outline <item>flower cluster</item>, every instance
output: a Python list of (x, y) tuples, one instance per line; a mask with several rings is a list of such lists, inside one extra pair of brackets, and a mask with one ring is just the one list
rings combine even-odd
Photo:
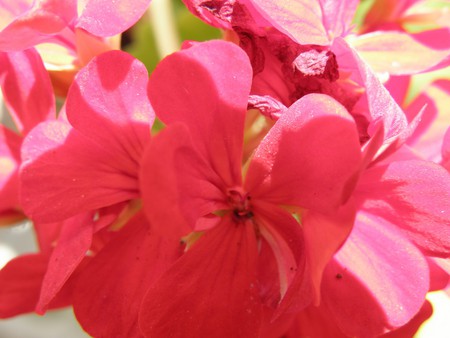
[[(450, 81), (444, 71), (450, 64), (450, 31), (447, 7), (429, 7), (424, 1), (374, 1), (357, 25), (352, 21), (359, 1), (305, 0), (183, 0), (187, 8), (203, 21), (223, 31), (223, 39), (203, 42), (184, 41), (182, 49), (164, 58), (150, 75), (142, 62), (118, 48), (118, 35), (134, 25), (148, 7), (150, 0), (83, 0), (1, 1), (0, 84), (11, 123), (0, 125), (0, 225), (7, 226), (25, 219), (32, 220), (40, 251), (14, 258), (0, 272), (0, 317), (5, 318), (32, 311), (43, 314), (48, 310), (72, 305), (81, 327), (93, 337), (379, 337), (410, 337), (430, 314), (426, 292), (446, 288), (449, 268), (438, 259), (450, 257), (450, 160), (449, 103)], [(418, 73), (439, 74), (416, 94), (410, 91)], [(62, 103), (56, 110), (55, 97)]]

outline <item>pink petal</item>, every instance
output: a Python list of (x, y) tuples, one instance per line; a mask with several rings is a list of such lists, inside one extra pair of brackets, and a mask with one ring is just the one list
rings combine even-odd
[(397, 230), (385, 225), (377, 219), (373, 219), (364, 214), (360, 214), (349, 238), (325, 271), (322, 286), (322, 298), (324, 303), (330, 310), (340, 328), (349, 336), (360, 336), (371, 337), (380, 335), (387, 329), (391, 329), (405, 324), (419, 311), (425, 299), (429, 284), (429, 276), (427, 264), (421, 252), (412, 244)]
[(158, 232), (167, 236), (179, 238), (194, 230), (197, 219), (218, 210), (223, 210), (227, 205), (225, 199), (225, 189), (227, 188), (208, 163), (193, 148), (189, 132), (184, 124), (172, 124), (162, 131), (152, 140), (144, 155), (140, 175), (141, 187), (144, 209), (150, 222)]
[(356, 193), (363, 203), (362, 207), (372, 214), (381, 217), (392, 224), (401, 228), (411, 240), (428, 253), (443, 257), (448, 257), (450, 248), (450, 174), (440, 166), (431, 162), (415, 160), (394, 162), (387, 165), (376, 166), (366, 171), (362, 177)]
[(424, 90), (425, 91), (408, 106), (407, 111), (412, 110), (422, 103), (426, 102), (427, 106), (421, 122), (413, 135), (414, 139), (409, 142), (417, 152), (426, 159), (436, 162), (441, 162), (443, 153), (441, 151), (443, 145), (444, 137), (449, 127), (450, 115), (450, 111), (448, 108), (448, 98), (450, 94), (450, 81), (441, 79), (434, 82)]
[(326, 95), (320, 94), (310, 94), (302, 98), (289, 108), (275, 124), (256, 150), (249, 167), (244, 188), (254, 196), (276, 204), (293, 205), (326, 213), (336, 210), (348, 197), (360, 166), (361, 156), (358, 134), (353, 120), (347, 111), (338, 102)]
[(55, 0), (44, 0), (42, 1), (33, 1), (32, 5), (27, 8), (26, 3), (22, 2), (21, 8), (11, 9), (11, 13), (13, 18), (0, 32), (0, 50), (7, 51), (17, 51), (26, 49), (50, 39), (54, 35), (66, 28), (76, 16), (76, 0), (70, 0), (65, 1)]
[(50, 257), (47, 270), (42, 282), (42, 287), (40, 297), (36, 307), (36, 313), (44, 314), (50, 302), (61, 289), (75, 270), (85, 256), (91, 245), (93, 233), (93, 215), (90, 213), (76, 216), (64, 222), (57, 244)]
[(33, 49), (29, 49), (21, 52), (0, 53), (0, 82), (5, 102), (19, 131), (25, 134), (40, 122), (55, 117), (55, 100), (52, 87), (49, 76), (38, 53)]
[(406, 324), (398, 329), (388, 333), (381, 336), (381, 338), (397, 338), (414, 337), (422, 325), (427, 320), (432, 316), (433, 312), (433, 308), (430, 302), (426, 299), (422, 307), (416, 315)]
[(316, 305), (320, 303), (320, 288), (323, 272), (326, 266), (336, 252), (346, 240), (350, 233), (354, 223), (355, 217), (355, 207), (353, 201), (349, 201), (346, 205), (342, 206), (336, 214), (330, 215), (325, 215), (314, 212), (305, 212), (302, 218), (302, 222), (306, 248), (305, 249), (310, 269), (311, 277), (315, 294), (315, 301)]
[(251, 81), (252, 73), (250, 64), (246, 55), (241, 49), (232, 43), (221, 41), (211, 41), (198, 44), (169, 56), (161, 62), (151, 76), (149, 86), (149, 95), (157, 116), (166, 124), (171, 124), (177, 121), (185, 123), (190, 131), (194, 146), (199, 152), (211, 165), (218, 175), (224, 179), (228, 186), (239, 185), (241, 181), (241, 164), (244, 121)]
[(144, 335), (151, 337), (168, 337), (172, 336), (195, 337), (258, 337), (261, 318), (261, 308), (256, 281), (256, 270), (257, 248), (253, 226), (248, 223), (236, 226), (228, 216), (220, 225), (210, 230), (169, 269), (150, 289), (144, 298), (139, 319), (139, 324)]
[(94, 58), (88, 65), (79, 72), (69, 91), (66, 104), (67, 116), (71, 125), (86, 137), (102, 146), (113, 154), (117, 162), (121, 162), (121, 167), (130, 171), (135, 171), (141, 157), (144, 147), (150, 136), (150, 129), (154, 119), (154, 114), (146, 93), (148, 75), (145, 66), (139, 61), (127, 53), (120, 51), (111, 51)]
[(42, 281), (48, 262), (48, 256), (36, 254), (31, 254), (18, 257), (9, 262), (4, 268), (0, 270), (0, 318), (8, 318), (17, 315), (33, 311), (38, 300)]
[(41, 124), (31, 131), (23, 143), (22, 152), (23, 162), (20, 175), (22, 184), (21, 195), (22, 204), (25, 211), (30, 217), (39, 222), (48, 223), (63, 220), (74, 215), (138, 197), (138, 184), (137, 177), (139, 168), (137, 164), (132, 168), (123, 167), (123, 163), (116, 157), (114, 152), (86, 138), (71, 127), (68, 123), (61, 121), (53, 121)]
[(338, 36), (342, 37), (346, 35), (352, 27), (351, 28), (351, 23), (357, 7), (360, 1), (354, 0), (337, 1), (333, 0), (319, 0), (320, 5), (322, 9), (323, 15), (323, 21), (326, 32), (332, 37), (336, 37)]
[(366, 89), (366, 98), (368, 107), (369, 121), (372, 125), (369, 128), (369, 133), (373, 131), (374, 123), (382, 121), (384, 125), (385, 139), (385, 143), (393, 142), (394, 138), (401, 137), (407, 130), (407, 121), (404, 113), (392, 98), (389, 93), (366, 63), (360, 58), (355, 50), (351, 47), (342, 38), (335, 38), (332, 49), (338, 59), (340, 71), (348, 72), (352, 74), (350, 78)]
[(262, 16), (266, 18), (272, 25), (295, 41), (300, 44), (306, 44), (327, 45), (331, 42), (323, 22), (323, 15), (321, 5), (318, 1), (299, 0), (294, 2), (290, 2), (263, 0), (250, 0)]
[(141, 337), (137, 323), (139, 309), (145, 293), (149, 287), (181, 252), (181, 246), (179, 241), (169, 241), (150, 232), (146, 221), (142, 214), (137, 216), (121, 230), (115, 236), (92, 260), (84, 269), (78, 279), (73, 300), (75, 315), (85, 330), (94, 337)]
[(124, 0), (117, 0), (113, 1), (105, 0), (87, 0), (83, 2), (84, 6), (81, 10), (81, 13), (76, 24), (76, 27), (82, 28), (96, 36), (104, 37), (116, 35), (122, 33), (136, 23), (144, 13), (150, 2), (150, 0), (136, 0), (132, 1)]
[[(447, 48), (439, 49), (431, 48), (417, 40), (414, 35), (396, 31), (389, 32), (382, 31), (373, 33), (361, 35), (351, 40), (351, 44), (363, 59), (377, 72), (386, 72), (396, 75), (400, 75), (415, 74), (426, 70), (436, 65), (445, 59), (450, 54), (450, 43)], [(443, 37), (448, 40), (450, 37)], [(421, 55), (421, 57), (416, 56)]]
[(261, 235), (266, 241), (272, 250), (277, 263), (280, 289), (279, 292), (279, 300), (273, 318), (277, 318), (281, 315), (287, 312), (298, 311), (309, 305), (314, 296), (314, 290), (312, 289), (311, 268), (308, 263), (308, 253), (305, 248), (306, 246), (302, 230), (298, 222), (287, 212), (278, 207), (258, 201), (254, 201), (255, 222), (258, 226)]

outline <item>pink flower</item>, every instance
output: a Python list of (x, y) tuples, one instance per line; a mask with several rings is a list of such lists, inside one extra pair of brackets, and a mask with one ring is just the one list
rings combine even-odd
[(146, 9), (151, 0), (141, 0), (127, 1), (123, 0), (115, 1), (91, 0), (84, 1), (70, 0), (66, 1), (52, 0), (33, 1), (27, 0), (12, 1), (4, 0), (0, 5), (3, 14), (0, 35), (0, 50), (22, 50), (52, 39), (54, 37), (63, 39), (65, 30), (83, 29), (93, 35), (100, 37), (109, 37), (123, 32), (138, 20)]
[[(69, 93), (66, 104), (67, 116), (61, 114), (58, 120), (41, 123), (28, 134), (22, 146), (23, 162), (20, 169), (21, 193), (21, 202), (25, 212), (37, 225), (43, 253), (48, 260), (37, 304), (36, 311), (43, 313), (83, 261), (87, 260), (86, 253), (89, 249), (95, 254), (109, 239), (110, 235), (103, 239), (104, 243), (97, 248), (94, 239), (105, 237), (101, 230), (112, 226), (121, 227), (139, 209), (139, 192), (138, 179), (139, 165), (143, 150), (150, 137), (150, 130), (154, 117), (146, 92), (148, 75), (144, 65), (126, 53), (117, 51), (101, 54), (80, 71)], [(53, 222), (60, 234), (47, 234), (44, 229), (53, 229)], [(56, 239), (56, 246), (48, 247), (48, 242)]]
[[(428, 42), (424, 44), (425, 36), (413, 36), (403, 32), (376, 33), (358, 36), (350, 34), (351, 21), (358, 2), (351, 0), (342, 2), (328, 1), (309, 1), (281, 2), (266, 0), (251, 0), (247, 1), (186, 1), (189, 8), (204, 20), (218, 27), (234, 30), (234, 34), (228, 34), (249, 54), (254, 71), (254, 82), (252, 88), (252, 94), (263, 96), (269, 95), (288, 106), (304, 95), (311, 93), (323, 93), (333, 97), (345, 106), (357, 122), (362, 143), (372, 137), (377, 124), (383, 122), (385, 131), (386, 144), (391, 143), (399, 137), (402, 143), (410, 132), (407, 121), (403, 113), (392, 99), (370, 67), (393, 74), (410, 74), (436, 67), (447, 58), (450, 48), (445, 38), (440, 45), (428, 46)], [(415, 57), (419, 52), (424, 58)]]
[[(150, 145), (143, 167), (142, 188), (144, 207), (154, 229), (169, 236), (186, 236), (187, 251), (150, 289), (143, 303), (140, 322), (144, 332), (149, 335), (177, 334), (177, 329), (197, 335), (210, 334), (209, 330), (226, 328), (228, 335), (238, 332), (248, 336), (267, 322), (261, 315), (261, 305), (276, 308), (274, 319), (289, 310), (299, 310), (313, 298), (322, 302), (344, 333), (351, 336), (378, 335), (406, 324), (420, 310), (429, 287), (428, 268), (425, 255), (447, 257), (450, 251), (448, 214), (450, 210), (450, 176), (436, 164), (420, 160), (395, 144), (387, 147), (382, 128), (378, 128), (363, 148), (363, 160), (346, 180), (348, 185), (341, 186), (348, 197), (355, 186), (350, 202), (355, 202), (359, 210), (350, 236), (326, 268), (321, 285), (322, 269), (339, 245), (336, 238), (345, 239), (344, 229), (332, 225), (337, 221), (352, 222), (351, 218), (325, 211), (321, 203), (331, 206), (331, 195), (320, 188), (328, 176), (339, 186), (339, 175), (327, 174), (329, 159), (334, 163), (342, 163), (341, 155), (350, 149), (341, 145), (332, 152), (328, 143), (314, 143), (325, 131), (330, 137), (340, 125), (330, 119), (346, 121), (347, 112), (331, 98), (317, 94), (304, 96), (283, 113), (245, 165), (245, 178), (241, 181), (240, 172), (242, 117), (238, 118), (238, 102), (245, 102), (245, 97), (235, 97), (245, 83), (238, 57), (230, 46), (216, 54), (211, 48), (219, 49), (219, 42), (194, 46), (169, 58), (158, 67), (150, 82), (150, 96), (156, 112), (168, 126)], [(206, 313), (218, 304), (231, 311), (210, 320)], [(342, 142), (342, 135), (351, 136), (349, 129), (334, 138), (333, 145)], [(390, 137), (406, 140), (403, 129)], [(263, 256), (265, 274), (255, 267)], [(298, 271), (292, 276), (285, 272), (296, 265)], [(236, 72), (225, 61), (229, 59), (235, 60)], [(310, 135), (307, 130), (317, 123), (319, 129)], [(194, 318), (207, 318), (200, 328)], [(171, 293), (176, 286), (179, 291), (180, 300)], [(290, 215), (294, 211), (302, 227)], [(202, 290), (211, 290), (206, 298)], [(226, 63), (226, 73), (219, 67)], [(371, 79), (370, 72), (360, 72)], [(196, 83), (210, 83), (206, 88)], [(172, 317), (177, 321), (167, 326)]]
[[(149, 94), (157, 114), (168, 127), (155, 138), (147, 149), (141, 172), (141, 186), (145, 211), (155, 231), (175, 239), (184, 238), (186, 252), (150, 288), (143, 302), (140, 317), (141, 328), (147, 336), (181, 335), (198, 336), (225, 335), (257, 336), (263, 322), (262, 311), (265, 306), (277, 316), (289, 309), (300, 309), (308, 305), (314, 297), (318, 298), (322, 269), (346, 237), (352, 225), (354, 212), (351, 202), (347, 203), (360, 166), (361, 157), (357, 131), (351, 118), (342, 106), (325, 95), (306, 96), (290, 107), (276, 123), (253, 155), (242, 179), (242, 153), (244, 120), (251, 81), (251, 69), (246, 56), (240, 49), (229, 43), (214, 41), (197, 45), (166, 58), (157, 68), (150, 79)], [(302, 225), (287, 211), (294, 210)]]
[(67, 118), (61, 117), (56, 121), (43, 123), (34, 128), (25, 140), (22, 150), (23, 163), (21, 167), (22, 201), (23, 207), (28, 216), (37, 222), (49, 222), (60, 221), (83, 212), (95, 210), (139, 197), (138, 177), (139, 165), (143, 150), (150, 137), (150, 130), (154, 117), (153, 111), (146, 94), (148, 75), (144, 65), (124, 52), (112, 51), (100, 55), (81, 70), (69, 92), (66, 104)]
[(35, 46), (37, 47), (51, 73), (53, 84), (58, 95), (65, 96), (76, 72), (95, 56), (112, 49), (119, 49), (120, 38), (114, 37), (127, 29), (137, 21), (148, 7), (150, 0), (116, 1), (92, 0), (83, 1), (71, 0), (46, 0), (38, 1), (22, 0), (14, 1), (6, 0), (0, 2), (0, 9), (2, 16), (0, 23), (0, 51), (19, 51)]

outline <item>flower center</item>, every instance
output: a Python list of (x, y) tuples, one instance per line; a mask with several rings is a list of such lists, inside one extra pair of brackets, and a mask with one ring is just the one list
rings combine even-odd
[(227, 200), (233, 213), (233, 217), (237, 222), (241, 222), (249, 219), (253, 217), (253, 213), (251, 209), (250, 199), (251, 199), (248, 193), (244, 192), (240, 187), (228, 189), (227, 194)]

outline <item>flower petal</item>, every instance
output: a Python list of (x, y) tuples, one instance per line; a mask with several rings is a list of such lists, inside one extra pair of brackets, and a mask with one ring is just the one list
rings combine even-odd
[(351, 73), (351, 79), (366, 89), (365, 96), (367, 101), (369, 118), (369, 134), (371, 131), (371, 127), (374, 128), (375, 124), (382, 120), (384, 125), (385, 143), (392, 142), (395, 138), (400, 136), (407, 131), (407, 120), (405, 115), (398, 105), (367, 64), (360, 58), (355, 50), (344, 40), (340, 38), (336, 38), (331, 49), (335, 53), (339, 63), (339, 70)]
[(43, 314), (54, 297), (58, 293), (85, 256), (91, 245), (93, 233), (93, 215), (90, 213), (76, 216), (64, 222), (57, 244), (50, 257), (46, 273), (43, 279), (41, 293), (36, 308), (36, 313)]
[(23, 134), (29, 132), (34, 126), (43, 121), (55, 117), (55, 100), (52, 87), (49, 76), (38, 53), (33, 49), (29, 49), (21, 52), (0, 53), (0, 82), (5, 102), (18, 130)]
[[(54, 35), (66, 28), (76, 17), (76, 0), (67, 0), (63, 1), (57, 0), (43, 0), (41, 1), (33, 1), (30, 5), (30, 1), (20, 1), (18, 6), (9, 13), (12, 18), (0, 32), (0, 50), (5, 51), (15, 51), (24, 50), (49, 39)], [(11, 8), (9, 3), (7, 8)]]
[(424, 301), (429, 285), (429, 275), (427, 263), (421, 252), (398, 231), (378, 220), (364, 214), (360, 214), (349, 238), (326, 269), (322, 283), (322, 300), (331, 312), (342, 330), (349, 336), (378, 336), (386, 330), (404, 325), (418, 312)]
[(450, 253), (450, 174), (440, 166), (431, 162), (416, 160), (394, 162), (386, 165), (374, 166), (363, 174), (356, 193), (362, 202), (362, 208), (371, 214), (376, 215), (401, 228), (411, 240), (428, 253), (442, 257), (447, 257)]
[(36, 254), (25, 255), (20, 256), (12, 260), (4, 267), (0, 271), (0, 318), (8, 318), (17, 315), (33, 311), (38, 300), (42, 281), (48, 262), (48, 256)]
[[(401, 32), (391, 32), (381, 31), (362, 35), (351, 40), (351, 44), (362, 58), (377, 72), (387, 72), (394, 75), (404, 75), (413, 74), (424, 71), (438, 64), (446, 58), (450, 52), (450, 45), (445, 49), (435, 49), (423, 44), (413, 35)], [(448, 41), (449, 37), (441, 37)], [(421, 58), (416, 56), (421, 54)]]
[(150, 104), (146, 91), (148, 79), (148, 74), (144, 65), (139, 61), (127, 53), (119, 51), (110, 51), (95, 58), (79, 72), (69, 91), (66, 104), (67, 117), (71, 125), (86, 137), (113, 153), (117, 161), (121, 163), (122, 168), (126, 168), (131, 171), (136, 171), (145, 145), (150, 137), (150, 129), (154, 119), (154, 113)]
[(134, 169), (123, 168), (121, 162), (108, 150), (87, 139), (64, 121), (52, 121), (40, 124), (30, 132), (23, 144), (22, 151), (23, 161), (20, 174), (21, 184), (21, 199), (24, 210), (32, 218), (39, 222), (48, 223), (62, 220), (80, 213), (96, 209), (138, 197), (137, 164)]
[(319, 1), (313, 1), (301, 0), (285, 2), (281, 1), (276, 2), (268, 0), (250, 0), (264, 17), (276, 28), (300, 44), (305, 44), (328, 45), (330, 41), (328, 35), (328, 33), (324, 26), (322, 9)]
[(319, 94), (310, 94), (300, 99), (285, 112), (272, 128), (256, 150), (249, 167), (245, 184), (245, 188), (253, 195), (276, 204), (293, 205), (326, 213), (336, 210), (348, 197), (360, 166), (361, 156), (358, 134), (354, 121), (344, 107), (327, 95)]
[(81, 10), (81, 13), (76, 24), (76, 27), (82, 28), (96, 36), (103, 37), (111, 36), (119, 34), (131, 27), (143, 15), (151, 0), (135, 0), (131, 2), (127, 0), (117, 0), (113, 1), (105, 0), (86, 0), (81, 2), (85, 5)]
[(309, 305), (314, 296), (314, 291), (312, 287), (311, 268), (308, 264), (308, 254), (306, 251), (305, 239), (300, 224), (296, 221), (292, 215), (278, 207), (266, 203), (254, 201), (255, 222), (262, 236), (270, 246), (277, 262), (280, 290), (280, 299), (272, 320), (279, 318), (279, 316), (287, 312), (298, 311)]
[(315, 294), (315, 300), (316, 306), (320, 301), (320, 286), (323, 272), (326, 266), (336, 252), (345, 241), (350, 233), (354, 223), (355, 215), (355, 207), (352, 200), (342, 207), (333, 215), (324, 215), (316, 212), (306, 211), (302, 218), (303, 229), (305, 238), (306, 252), (307, 258), (310, 268), (311, 277)]
[(251, 81), (252, 72), (249, 60), (244, 51), (232, 43), (221, 41), (211, 41), (197, 44), (189, 48), (173, 54), (164, 59), (152, 73), (149, 84), (149, 96), (158, 117), (166, 124), (171, 124), (178, 121), (186, 124), (190, 130), (194, 145), (199, 152), (212, 166), (218, 175), (222, 177), (228, 186), (240, 185), (241, 179), (241, 165), (244, 121)]
[(148, 218), (156, 231), (167, 236), (179, 238), (194, 230), (197, 220), (201, 217), (225, 208), (225, 185), (210, 166), (193, 147), (189, 131), (184, 124), (174, 124), (169, 126), (152, 139), (144, 154), (140, 175), (141, 188), (143, 201), (143, 206)]
[(333, 0), (319, 0), (323, 13), (323, 21), (326, 32), (333, 38), (339, 36), (341, 37), (346, 35), (350, 31), (351, 27), (351, 23), (357, 7), (360, 1), (354, 0), (335, 1)]
[(241, 224), (237, 225), (227, 216), (221, 224), (209, 231), (190, 249), (150, 288), (143, 301), (139, 322), (142, 332), (148, 337), (167, 337), (171, 336), (196, 337), (216, 337), (219, 331), (222, 337), (258, 337), (261, 318), (261, 308), (256, 280), (257, 250), (254, 230), (252, 224)]
[(171, 241), (162, 238), (150, 232), (145, 218), (141, 214), (130, 221), (89, 263), (84, 269), (78, 278), (73, 300), (75, 314), (84, 329), (93, 336), (100, 337), (141, 337), (137, 323), (139, 308), (146, 291), (152, 283), (181, 252), (181, 246), (179, 241)]

